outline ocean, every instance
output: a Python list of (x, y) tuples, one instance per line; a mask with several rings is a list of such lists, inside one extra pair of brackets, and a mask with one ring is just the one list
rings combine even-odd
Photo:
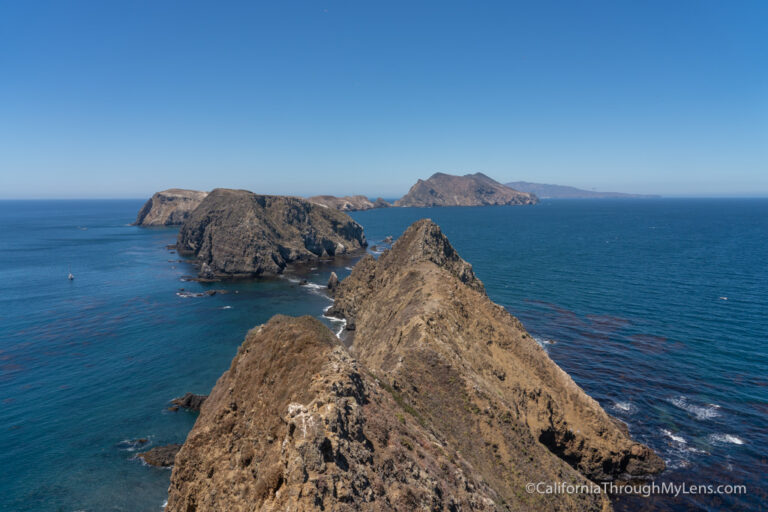
[[(768, 500), (766, 448), (768, 434), (768, 199), (660, 199), (656, 200), (617, 200), (545, 201), (533, 207), (395, 208), (352, 213), (373, 246), (389, 234), (396, 237), (413, 221), (427, 216), (438, 223), (462, 256), (471, 263), (491, 298), (514, 313), (557, 363), (610, 413), (627, 423), (634, 437), (652, 447), (667, 461), (668, 470), (656, 481), (695, 485), (746, 485), (746, 495), (655, 495), (649, 498), (616, 497), (616, 510), (760, 510)], [(0, 510), (161, 511), (171, 471), (146, 466), (136, 459), (136, 439), (147, 438), (149, 447), (183, 440), (195, 421), (194, 413), (168, 411), (169, 400), (186, 392), (207, 393), (230, 362), (247, 331), (277, 313), (319, 316), (330, 303), (322, 289), (331, 271), (348, 275), (350, 262), (309, 269), (310, 286), (298, 286), (299, 276), (210, 284), (184, 281), (194, 270), (167, 247), (175, 242), (176, 229), (130, 227), (143, 200), (105, 201), (0, 201), (0, 400)], [(207, 290), (226, 290), (212, 295), (198, 295)], [(324, 319), (333, 330), (340, 326)]]

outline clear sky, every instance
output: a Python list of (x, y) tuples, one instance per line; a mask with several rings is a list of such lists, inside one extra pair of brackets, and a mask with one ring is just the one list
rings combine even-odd
[(438, 171), (461, 174), (480, 171), (500, 181), (523, 180), (609, 190), (684, 195), (768, 195), (768, 2), (733, 0), (459, 2), (443, 1), (189, 1), (21, 1), (0, 2), (0, 197), (145, 197), (159, 189), (234, 187), (265, 193), (305, 195), (324, 193), (399, 197), (417, 180)]

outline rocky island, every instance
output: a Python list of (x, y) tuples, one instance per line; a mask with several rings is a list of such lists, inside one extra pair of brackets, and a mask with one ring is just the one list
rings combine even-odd
[(565, 482), (576, 484), (655, 474), (664, 469), (664, 462), (647, 447), (632, 440), (625, 425), (610, 416), (556, 365), (510, 313), (490, 300), (470, 264), (462, 260), (435, 223), (425, 219), (412, 225), (394, 245), (377, 259), (366, 255), (347, 278), (334, 286), (335, 302), (328, 314), (344, 317), (352, 328), (343, 343), (315, 318), (277, 316), (251, 332), (201, 408), (200, 416), (174, 461), (167, 511), (226, 510), (494, 510), (611, 510), (607, 496), (594, 494), (540, 494), (525, 492), (527, 482)]
[(441, 173), (436, 173), (426, 180), (419, 179), (411, 188), (407, 194), (395, 202), (393, 206), (406, 207), (466, 206), (509, 205), (530, 205), (538, 202), (536, 196), (509, 188), (481, 173), (469, 174), (462, 176), (458, 176)]
[(373, 201), (362, 195), (348, 196), (339, 197), (328, 195), (320, 195), (307, 198), (310, 202), (342, 211), (357, 211), (389, 207), (392, 205), (380, 197)]
[(144, 205), (138, 213), (135, 225), (144, 226), (163, 226), (182, 225), (192, 211), (207, 197), (207, 192), (182, 189), (168, 189), (154, 194)]
[(206, 278), (245, 277), (280, 274), (289, 263), (312, 261), (357, 251), (367, 245), (362, 227), (343, 212), (317, 205), (301, 198), (280, 196), (259, 195), (244, 190), (214, 189), (189, 216), (179, 231), (177, 245), (179, 255), (194, 256), (199, 266), (199, 276)]

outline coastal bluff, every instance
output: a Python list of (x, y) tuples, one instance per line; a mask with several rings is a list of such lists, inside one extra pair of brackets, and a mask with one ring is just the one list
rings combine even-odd
[(347, 196), (318, 195), (310, 197), (307, 200), (313, 203), (321, 205), (330, 208), (342, 211), (359, 211), (377, 208), (385, 208), (392, 205), (380, 197), (373, 201), (363, 195)]
[(165, 226), (182, 225), (192, 212), (205, 198), (208, 193), (203, 191), (180, 189), (168, 189), (154, 194), (143, 206), (138, 214), (134, 225), (143, 226)]
[(469, 174), (462, 176), (458, 176), (441, 173), (436, 173), (426, 180), (419, 179), (411, 188), (407, 194), (395, 202), (394, 206), (403, 207), (473, 206), (508, 205), (528, 205), (535, 204), (539, 201), (535, 195), (514, 190), (500, 183), (481, 173)]
[(201, 278), (249, 277), (280, 274), (289, 263), (313, 261), (353, 252), (364, 248), (367, 244), (362, 227), (343, 212), (317, 205), (301, 198), (280, 196), (258, 195), (245, 190), (214, 189), (189, 216), (180, 229), (177, 240), (178, 254), (195, 257)]
[(335, 301), (327, 314), (348, 320), (343, 342), (315, 318), (277, 316), (250, 331), (232, 362), (201, 407), (200, 415), (175, 460), (166, 511), (238, 510), (403, 510), (502, 510), (606, 511), (612, 508), (607, 496), (594, 494), (540, 494), (526, 492), (526, 482), (566, 482), (576, 485), (659, 473), (665, 463), (647, 447), (632, 440), (625, 425), (610, 416), (549, 358), (516, 318), (488, 298), (471, 265), (460, 257), (436, 224), (424, 219), (413, 224), (378, 260), (369, 255), (360, 260), (347, 278), (333, 286)]

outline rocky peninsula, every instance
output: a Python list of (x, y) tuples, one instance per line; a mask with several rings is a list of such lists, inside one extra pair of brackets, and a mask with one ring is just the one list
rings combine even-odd
[(182, 225), (192, 212), (207, 196), (208, 192), (182, 189), (168, 189), (154, 194), (144, 205), (138, 213), (135, 225), (144, 226), (163, 226)]
[(341, 211), (357, 211), (389, 207), (392, 205), (380, 197), (373, 201), (362, 195), (348, 196), (340, 197), (329, 195), (310, 196), (307, 201)]
[(510, 205), (525, 205), (536, 204), (538, 200), (535, 195), (522, 192), (512, 189), (496, 181), (481, 173), (469, 174), (462, 176), (451, 175), (443, 173), (436, 173), (426, 180), (419, 179), (411, 188), (407, 194), (395, 202), (393, 206), (406, 207), (467, 206)]
[(289, 263), (313, 261), (353, 252), (367, 246), (362, 227), (343, 212), (317, 205), (301, 198), (280, 196), (259, 195), (244, 190), (214, 189), (190, 215), (179, 231), (177, 245), (178, 254), (194, 257), (199, 265), (199, 276), (205, 278), (246, 277), (280, 274)]
[(487, 297), (483, 285), (434, 223), (424, 219), (411, 226), (396, 243), (377, 260), (367, 255), (354, 268), (350, 276), (334, 286), (335, 302), (328, 314), (345, 318), (352, 327), (343, 343), (316, 319), (278, 316), (251, 332), (201, 408), (201, 414), (174, 462), (167, 509), (171, 511), (220, 510), (584, 510), (605, 511), (611, 508), (607, 497), (594, 494), (538, 494), (525, 492), (526, 482), (566, 482), (577, 484), (654, 474), (664, 469), (664, 462), (647, 447), (632, 440), (625, 425), (611, 417), (554, 363), (514, 317)]

